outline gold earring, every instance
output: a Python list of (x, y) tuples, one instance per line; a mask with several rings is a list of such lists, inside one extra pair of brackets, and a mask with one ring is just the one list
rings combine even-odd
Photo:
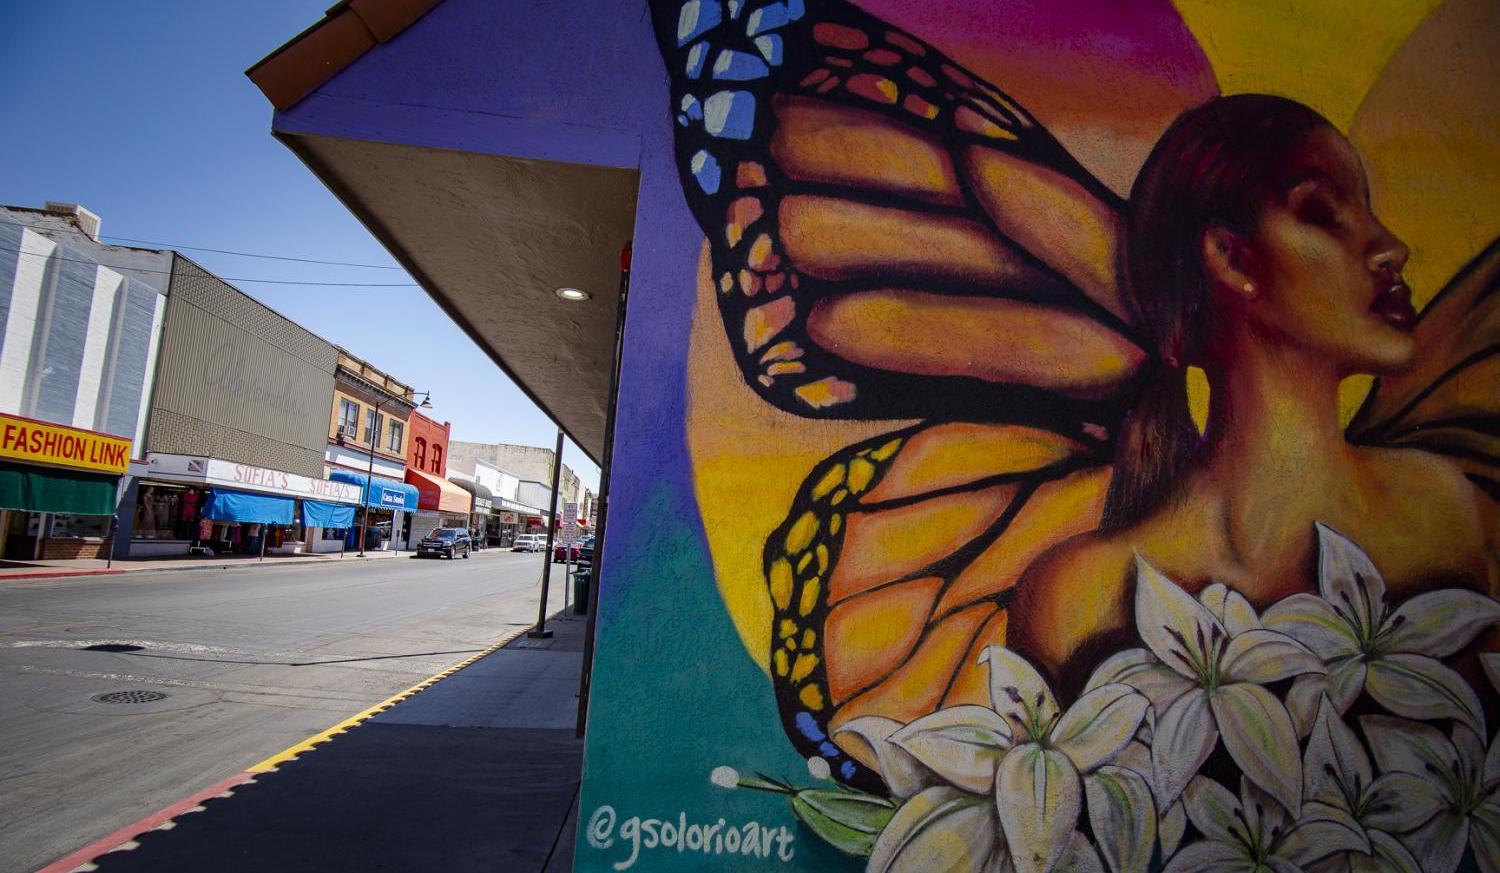
[(1242, 287), (1243, 291), (1246, 295), (1250, 295), (1254, 293), (1254, 286), (1251, 282), (1246, 282)]

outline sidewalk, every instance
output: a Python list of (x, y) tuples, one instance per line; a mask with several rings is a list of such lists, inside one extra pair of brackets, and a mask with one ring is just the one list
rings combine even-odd
[[(32, 561), (0, 560), (0, 580), (33, 579), (110, 575), (134, 572), (163, 572), (211, 569), (242, 569), (335, 561), (376, 560), (412, 557), (416, 552), (408, 551), (368, 551), (362, 559), (356, 551), (311, 555), (267, 555), (262, 561), (258, 556), (226, 555), (212, 557), (192, 556), (178, 556), (161, 558), (115, 560), (111, 566), (103, 559), (39, 560)], [(509, 553), (508, 549), (493, 548), (474, 552), (473, 556), (478, 559), (491, 554)]]
[(43, 873), (96, 869), (105, 873), (183, 873), (209, 870), (238, 873), (386, 870), (501, 871), (557, 873), (571, 869), (583, 743), (573, 736), (586, 617), (549, 618), (553, 640), (531, 640), (521, 633), (493, 651), (360, 716), (345, 730), (335, 729), (274, 757), (200, 797), (192, 797), (43, 869)]

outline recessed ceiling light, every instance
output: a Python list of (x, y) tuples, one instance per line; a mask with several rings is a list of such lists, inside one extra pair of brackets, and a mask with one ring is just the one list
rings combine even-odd
[(583, 301), (592, 298), (589, 293), (579, 289), (570, 287), (563, 287), (556, 289), (555, 293), (560, 299), (571, 301)]

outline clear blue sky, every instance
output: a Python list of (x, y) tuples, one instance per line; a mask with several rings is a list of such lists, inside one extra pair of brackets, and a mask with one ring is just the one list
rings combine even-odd
[[(397, 266), (385, 251), (291, 153), (270, 136), (271, 107), (242, 71), (320, 18), (332, 0), (253, 0), (249, 2), (62, 0), (42, 3), (0, 2), (0, 203), (40, 207), (47, 199), (81, 203), (102, 216), (102, 235), (312, 259)], [(454, 439), (553, 446), (556, 428), (419, 288), (343, 288), (237, 283), (241, 290), (420, 390), (433, 391), (433, 417), (452, 422)], [(221, 276), (321, 282), (408, 282), (405, 272), (271, 261), (184, 250), (185, 254)], [(598, 469), (569, 441), (563, 460), (597, 491)]]

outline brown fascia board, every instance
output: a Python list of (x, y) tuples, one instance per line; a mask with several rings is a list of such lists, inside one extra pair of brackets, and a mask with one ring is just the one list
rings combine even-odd
[(388, 42), (437, 5), (442, 0), (342, 0), (327, 11), (324, 18), (248, 69), (246, 74), (278, 111), (286, 110), (341, 72), (378, 43)]

